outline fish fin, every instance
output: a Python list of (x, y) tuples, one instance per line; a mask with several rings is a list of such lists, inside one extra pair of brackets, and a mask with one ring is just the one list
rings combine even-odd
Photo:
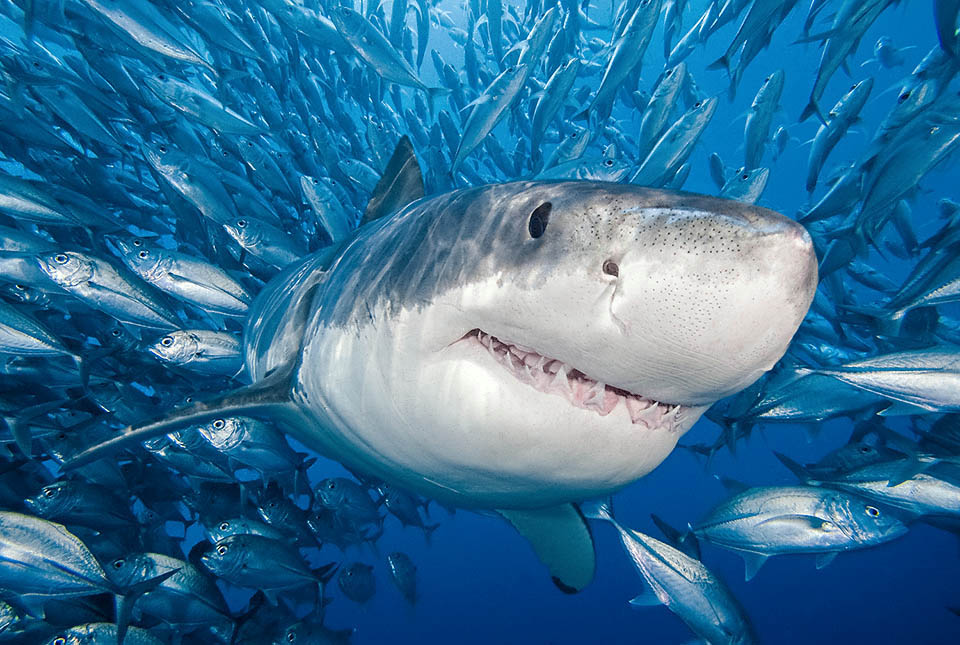
[(574, 504), (564, 504), (559, 506), (541, 509), (519, 510), (499, 510), (498, 512), (527, 539), (542, 562), (547, 565), (555, 585), (566, 594), (580, 592), (593, 578), (596, 566), (593, 539), (584, 517)]
[(656, 515), (651, 513), (651, 518), (656, 525), (667, 539), (670, 544), (690, 557), (697, 560), (701, 560), (701, 554), (699, 542), (692, 531), (684, 532), (674, 528)]
[(425, 89), (427, 96), (428, 107), (431, 118), (436, 114), (436, 102), (438, 98), (445, 96), (451, 93), (451, 89), (444, 87), (430, 87)]
[(727, 71), (728, 75), (730, 74), (730, 62), (727, 56), (725, 55), (719, 58), (711, 63), (705, 68), (708, 70), (723, 70)]
[(122, 643), (127, 631), (136, 601), (143, 595), (158, 587), (166, 580), (179, 572), (179, 567), (131, 586), (118, 589), (115, 598), (115, 606), (118, 643)]
[(827, 121), (822, 112), (817, 100), (811, 96), (808, 103), (802, 112), (799, 119), (800, 122), (806, 121), (810, 116), (816, 114), (820, 121), (826, 125)]
[(630, 605), (637, 608), (641, 608), (661, 606), (664, 604), (654, 591), (649, 588), (628, 601)]
[(380, 180), (376, 186), (362, 218), (361, 225), (397, 211), (408, 204), (423, 197), (425, 193), (422, 173), (413, 148), (409, 138), (405, 134), (399, 141)]
[(750, 486), (738, 480), (732, 478), (721, 476), (717, 476), (717, 478), (720, 482), (730, 493), (735, 494), (743, 493), (750, 488)]
[(924, 414), (930, 414), (931, 411), (927, 408), (902, 401), (893, 401), (889, 406), (877, 413), (881, 416), (898, 416)]
[(915, 459), (907, 459), (903, 467), (897, 470), (890, 478), (887, 483), (887, 487), (893, 487), (903, 483), (911, 479), (926, 469), (927, 465), (914, 458)]
[(769, 557), (769, 556), (763, 554), (745, 551), (740, 553), (744, 560), (745, 568), (745, 581), (749, 581), (753, 578)]
[(127, 427), (119, 435), (84, 450), (61, 464), (64, 471), (74, 470), (108, 455), (118, 449), (150, 439), (188, 425), (201, 423), (223, 415), (235, 415), (240, 414), (253, 415), (279, 412), (293, 405), (290, 397), (291, 385), (299, 363), (295, 362), (271, 373), (262, 380), (248, 386), (241, 387), (209, 401), (200, 402), (172, 410), (160, 419)]
[(774, 451), (774, 454), (786, 468), (787, 468), (800, 480), (806, 482), (811, 479), (809, 472), (805, 467), (781, 453)]
[(816, 556), (816, 567), (818, 571), (826, 567), (835, 560), (840, 551), (832, 551), (830, 552), (821, 553)]

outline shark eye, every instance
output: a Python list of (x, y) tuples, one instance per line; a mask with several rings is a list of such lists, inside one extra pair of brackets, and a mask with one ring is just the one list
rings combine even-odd
[(603, 273), (615, 277), (619, 277), (619, 268), (617, 263), (613, 261), (608, 259), (603, 263), (602, 267)]
[(544, 202), (531, 213), (528, 224), (528, 230), (531, 238), (536, 239), (541, 237), (545, 231), (549, 221), (549, 217), (552, 209), (552, 202)]
[(218, 545), (216, 549), (218, 554), (222, 556), (226, 554), (228, 550), (228, 546), (220, 544), (222, 545)]
[(875, 518), (880, 516), (880, 510), (873, 506), (867, 506), (865, 510), (867, 514), (871, 517)]

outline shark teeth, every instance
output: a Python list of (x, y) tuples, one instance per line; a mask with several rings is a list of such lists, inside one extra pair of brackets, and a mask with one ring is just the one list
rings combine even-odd
[(640, 425), (648, 429), (675, 429), (683, 417), (684, 408), (679, 405), (669, 405), (598, 381), (561, 361), (544, 356), (529, 347), (509, 343), (475, 328), (463, 338), (476, 341), (492, 355), (496, 361), (519, 380), (542, 392), (561, 396), (577, 407), (593, 411), (602, 416), (608, 415), (619, 406), (624, 406), (633, 425)]

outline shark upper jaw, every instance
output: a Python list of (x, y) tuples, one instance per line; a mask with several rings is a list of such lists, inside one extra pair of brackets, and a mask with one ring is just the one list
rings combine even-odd
[(683, 405), (664, 403), (592, 378), (576, 367), (544, 355), (529, 347), (496, 337), (478, 328), (473, 328), (455, 343), (467, 343), (481, 346), (505, 370), (520, 382), (542, 393), (551, 394), (577, 408), (592, 411), (602, 417), (606, 417), (619, 407), (623, 407), (629, 416), (631, 424), (641, 429), (677, 431), (689, 415), (691, 408)]

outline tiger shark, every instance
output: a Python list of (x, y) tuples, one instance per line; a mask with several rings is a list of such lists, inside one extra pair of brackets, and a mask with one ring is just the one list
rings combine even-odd
[(305, 445), (351, 468), (457, 507), (496, 510), (526, 536), (562, 591), (580, 591), (593, 578), (595, 558), (591, 535), (575, 502), (615, 492), (656, 468), (711, 404), (748, 386), (781, 359), (812, 301), (817, 282), (817, 263), (810, 237), (801, 225), (771, 210), (724, 199), (636, 186), (582, 181), (523, 181), (461, 189), (425, 198), (420, 170), (407, 139), (396, 150), (355, 235), (292, 266), (268, 284), (252, 306), (244, 335), (245, 365), (253, 383), (209, 401), (174, 410), (162, 419), (127, 429), (122, 435), (78, 454), (66, 467), (87, 463), (132, 442), (231, 413), (268, 417)]

